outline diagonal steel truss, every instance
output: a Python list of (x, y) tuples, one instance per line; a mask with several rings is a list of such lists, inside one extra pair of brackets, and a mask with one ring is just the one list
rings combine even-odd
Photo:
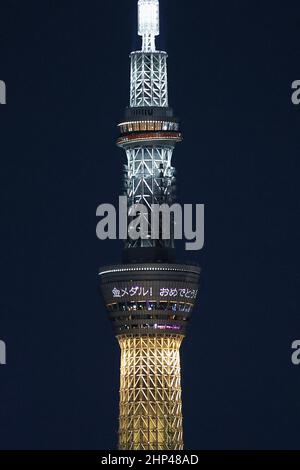
[[(173, 147), (141, 147), (126, 149), (128, 164), (126, 168), (126, 172), (125, 181), (129, 207), (138, 204), (142, 204), (148, 208), (148, 213), (143, 214), (149, 227), (149, 233), (151, 233), (151, 208), (153, 204), (161, 204), (171, 202), (175, 170), (171, 163), (173, 151)], [(157, 241), (149, 239), (150, 240), (128, 240), (128, 246), (132, 247), (142, 243), (142, 246), (154, 246)]]
[(149, 53), (139, 52), (133, 52), (131, 55), (131, 82), (130, 105), (132, 107), (139, 107), (150, 106), (159, 107), (168, 107), (168, 89), (167, 66), (167, 54), (164, 52), (153, 52)]
[(181, 393), (180, 359), (180, 347), (184, 336), (118, 337), (121, 350), (120, 414), (119, 433), (119, 450), (183, 450), (182, 410)]

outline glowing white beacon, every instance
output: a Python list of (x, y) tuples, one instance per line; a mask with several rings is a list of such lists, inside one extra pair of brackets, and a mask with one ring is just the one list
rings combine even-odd
[(143, 37), (143, 41), (142, 52), (153, 52), (156, 50), (155, 43), (155, 37), (159, 35), (159, 0), (138, 0), (138, 34)]

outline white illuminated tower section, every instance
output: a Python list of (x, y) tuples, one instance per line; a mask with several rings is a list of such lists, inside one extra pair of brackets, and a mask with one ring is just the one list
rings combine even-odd
[(130, 217), (132, 206), (139, 204), (146, 208), (141, 213), (148, 227), (148, 235), (142, 239), (132, 239), (130, 232), (124, 248), (122, 264), (102, 268), (100, 272), (101, 289), (121, 350), (119, 450), (179, 450), (183, 448), (180, 360), (180, 347), (186, 333), (186, 328), (197, 298), (200, 271), (199, 267), (177, 262), (174, 244), (174, 223), (172, 217), (170, 223), (171, 238), (167, 241), (161, 236), (153, 241), (151, 237), (152, 204), (172, 205), (175, 200), (175, 170), (172, 164), (172, 156), (176, 144), (182, 140), (179, 123), (168, 101), (167, 53), (156, 49), (156, 38), (159, 34), (159, 0), (138, 0), (138, 33), (142, 38), (142, 49), (131, 53), (131, 72), (130, 105), (125, 112), (125, 117), (119, 125), (121, 135), (116, 144), (126, 152), (127, 162), (124, 166), (125, 180), (125, 193), (128, 199), (128, 209)]

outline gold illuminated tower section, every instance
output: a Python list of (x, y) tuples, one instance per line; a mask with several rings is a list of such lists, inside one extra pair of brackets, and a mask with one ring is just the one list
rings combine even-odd
[(128, 201), (128, 214), (131, 221), (131, 208), (140, 205), (144, 208), (142, 214), (148, 227), (148, 235), (137, 239), (132, 237), (129, 231), (121, 263), (100, 269), (101, 290), (121, 351), (119, 442), (119, 450), (183, 450), (183, 426), (181, 392), (180, 349), (198, 294), (200, 267), (177, 262), (174, 244), (174, 220), (170, 219), (170, 239), (163, 239), (161, 226), (158, 239), (151, 239), (151, 225), (153, 204), (172, 206), (176, 199), (175, 169), (172, 164), (173, 151), (177, 143), (182, 140), (179, 123), (168, 103), (167, 53), (156, 49), (155, 39), (159, 34), (159, 0), (138, 0), (138, 33), (142, 38), (142, 49), (130, 54), (131, 62), (130, 105), (125, 112), (125, 117), (119, 125), (120, 135), (117, 143), (126, 153), (127, 161), (124, 167), (124, 191)]
[(180, 372), (180, 359), (179, 350), (183, 336), (158, 336), (120, 337), (119, 341), (121, 349), (121, 376), (120, 399), (120, 436), (119, 449), (163, 450), (183, 448), (182, 414)]

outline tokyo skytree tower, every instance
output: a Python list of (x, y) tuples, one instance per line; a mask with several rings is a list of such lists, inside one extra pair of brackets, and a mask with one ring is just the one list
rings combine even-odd
[[(174, 227), (171, 227), (169, 240), (165, 240), (162, 236), (154, 240), (151, 236), (141, 239), (132, 239), (129, 235), (124, 248), (122, 263), (100, 269), (101, 290), (121, 351), (120, 385), (119, 450), (183, 450), (183, 423), (181, 393), (180, 349), (198, 294), (200, 267), (177, 262), (174, 244)], [(142, 215), (151, 226), (152, 204), (166, 204), (171, 207), (175, 200), (175, 170), (172, 164), (172, 155), (176, 144), (182, 140), (179, 122), (169, 105), (168, 96), (167, 53), (156, 49), (156, 38), (159, 34), (159, 0), (138, 0), (138, 33), (142, 38), (142, 49), (131, 53), (130, 106), (126, 108), (124, 120), (119, 124), (120, 136), (116, 144), (126, 152), (125, 177), (125, 194), (128, 199), (128, 210), (135, 205), (142, 204), (146, 209)]]

